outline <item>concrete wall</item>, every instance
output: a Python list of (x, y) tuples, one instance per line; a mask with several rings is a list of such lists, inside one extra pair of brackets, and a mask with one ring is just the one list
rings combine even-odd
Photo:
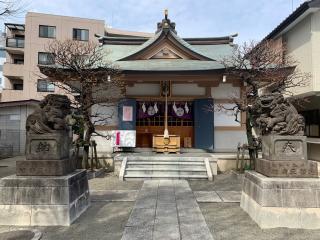
[[(25, 150), (26, 132), (25, 128), (26, 124), (26, 119), (36, 108), (35, 106), (25, 105), (9, 107), (4, 107), (0, 108), (0, 116), (2, 120), (0, 122), (0, 130), (2, 133), (0, 137), (0, 144), (6, 144), (13, 145), (15, 154), (24, 154)], [(3, 121), (5, 118), (8, 121)]]

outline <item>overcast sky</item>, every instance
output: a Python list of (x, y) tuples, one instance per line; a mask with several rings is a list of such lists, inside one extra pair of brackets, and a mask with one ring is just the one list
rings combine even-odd
[[(31, 11), (54, 14), (99, 19), (105, 20), (106, 24), (116, 28), (127, 30), (154, 32), (156, 29), (156, 23), (163, 18), (163, 10), (168, 7), (169, 13), (169, 18), (176, 23), (176, 29), (181, 37), (209, 37), (222, 36), (239, 33), (236, 42), (240, 43), (244, 41), (255, 40), (260, 40), (272, 30), (296, 8), (304, 1), (302, 0), (25, 0), (28, 1), (27, 10)], [(13, 19), (5, 19), (4, 21), (10, 22), (14, 21), (23, 22), (23, 17)]]

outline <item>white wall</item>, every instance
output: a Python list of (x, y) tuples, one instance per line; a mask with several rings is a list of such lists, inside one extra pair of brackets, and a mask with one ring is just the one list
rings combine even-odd
[[(105, 137), (97, 136), (92, 136), (92, 140), (95, 140), (97, 144), (97, 151), (99, 155), (100, 156), (107, 153), (111, 153), (113, 152), (113, 148), (112, 145), (113, 139), (111, 138), (109, 139)], [(96, 131), (99, 133), (103, 135), (104, 136), (110, 135), (111, 137), (113, 131)]]
[[(214, 120), (214, 124), (215, 128), (214, 133), (214, 151), (219, 152), (235, 152), (237, 148), (239, 142), (242, 144), (247, 142), (246, 138), (246, 134), (244, 130), (240, 128), (241, 124), (235, 121), (234, 111), (229, 111), (219, 107), (218, 104), (226, 108), (226, 109), (230, 109), (235, 105), (230, 103), (215, 103)], [(222, 83), (217, 87), (211, 88), (211, 94), (214, 100), (227, 100), (231, 98), (240, 98), (240, 87), (235, 87), (230, 83)], [(226, 130), (222, 130), (218, 127), (232, 127), (236, 129), (232, 130), (230, 129)], [(241, 114), (238, 114), (238, 120), (241, 121)]]
[(196, 84), (172, 84), (172, 95), (175, 96), (194, 96), (205, 95), (205, 89), (204, 87), (200, 87)]
[(215, 130), (214, 137), (214, 151), (221, 152), (235, 152), (237, 148), (237, 146), (239, 142), (242, 144), (247, 142), (245, 131), (227, 131)]
[(211, 94), (214, 99), (230, 99), (231, 97), (234, 98), (240, 98), (240, 89), (239, 87), (235, 87), (230, 83), (219, 83), (221, 84), (217, 87), (215, 87), (211, 88)]
[(127, 86), (126, 89), (126, 94), (128, 95), (132, 95), (136, 96), (138, 95), (145, 96), (143, 95), (154, 96), (159, 96), (160, 94), (160, 84), (142, 83), (136, 83), (138, 84), (134, 84), (134, 86)]
[[(215, 104), (214, 119), (214, 125), (215, 127), (222, 126), (241, 126), (241, 124), (239, 122), (235, 121), (236, 117), (235, 119), (234, 111), (222, 110), (219, 111), (217, 105), (218, 104)], [(235, 105), (233, 104), (221, 104), (224, 108), (229, 109), (233, 107)], [(239, 112), (237, 115), (237, 118), (240, 122), (241, 120), (241, 115)]]
[(117, 103), (113, 104), (100, 103), (102, 104), (97, 104), (92, 107), (92, 114), (98, 116), (91, 119), (94, 121), (98, 121), (94, 124), (97, 125), (101, 125), (114, 126), (118, 125), (118, 110)]

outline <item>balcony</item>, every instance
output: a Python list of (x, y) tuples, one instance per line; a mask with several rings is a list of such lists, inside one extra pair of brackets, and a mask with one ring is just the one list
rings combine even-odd
[(6, 41), (6, 47), (15, 48), (24, 48), (25, 43), (25, 39), (23, 38), (16, 38), (8, 37)]
[(14, 54), (20, 54), (24, 53), (25, 40), (24, 38), (20, 38), (8, 37), (6, 40), (6, 50), (11, 53)]
[(3, 66), (3, 75), (10, 78), (16, 78), (23, 79), (23, 71), (24, 65), (22, 64), (14, 64), (6, 62), (5, 62)]

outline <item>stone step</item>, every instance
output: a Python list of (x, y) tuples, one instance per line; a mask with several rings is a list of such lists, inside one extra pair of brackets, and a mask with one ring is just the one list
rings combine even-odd
[(204, 165), (203, 166), (185, 165), (187, 166), (181, 165), (171, 165), (167, 166), (163, 165), (154, 165), (156, 166), (150, 165), (131, 165), (129, 166), (125, 169), (130, 171), (135, 170), (153, 170), (172, 171), (182, 170), (187, 171), (206, 171), (206, 169)]
[(203, 162), (206, 157), (194, 157), (176, 156), (160, 156), (154, 155), (156, 156), (127, 156), (127, 160), (129, 161), (133, 160), (140, 161), (194, 161), (192, 162), (198, 161)]
[(188, 171), (163, 171), (151, 170), (149, 171), (131, 171), (125, 172), (125, 176), (132, 176), (149, 175), (164, 175), (168, 176), (185, 175), (200, 175), (207, 176), (207, 175), (206, 171), (199, 171), (201, 172), (194, 171), (196, 172)]
[(146, 175), (144, 174), (150, 175), (148, 174), (155, 175), (163, 175), (161, 174), (170, 175), (202, 175), (207, 176), (207, 172), (205, 171), (185, 171), (175, 170), (171, 171), (165, 170), (166, 171), (158, 170), (130, 170), (132, 171), (127, 171), (126, 170), (125, 175), (129, 176), (136, 175)]
[(171, 174), (147, 174), (131, 175), (127, 175), (127, 174), (123, 176), (125, 180), (142, 180), (150, 178), (151, 179), (208, 179), (208, 176), (206, 175), (189, 175), (175, 174), (169, 175)]
[(204, 165), (204, 162), (197, 162), (179, 161), (164, 161), (160, 162), (156, 161), (127, 161), (127, 165), (200, 165), (200, 166)]

